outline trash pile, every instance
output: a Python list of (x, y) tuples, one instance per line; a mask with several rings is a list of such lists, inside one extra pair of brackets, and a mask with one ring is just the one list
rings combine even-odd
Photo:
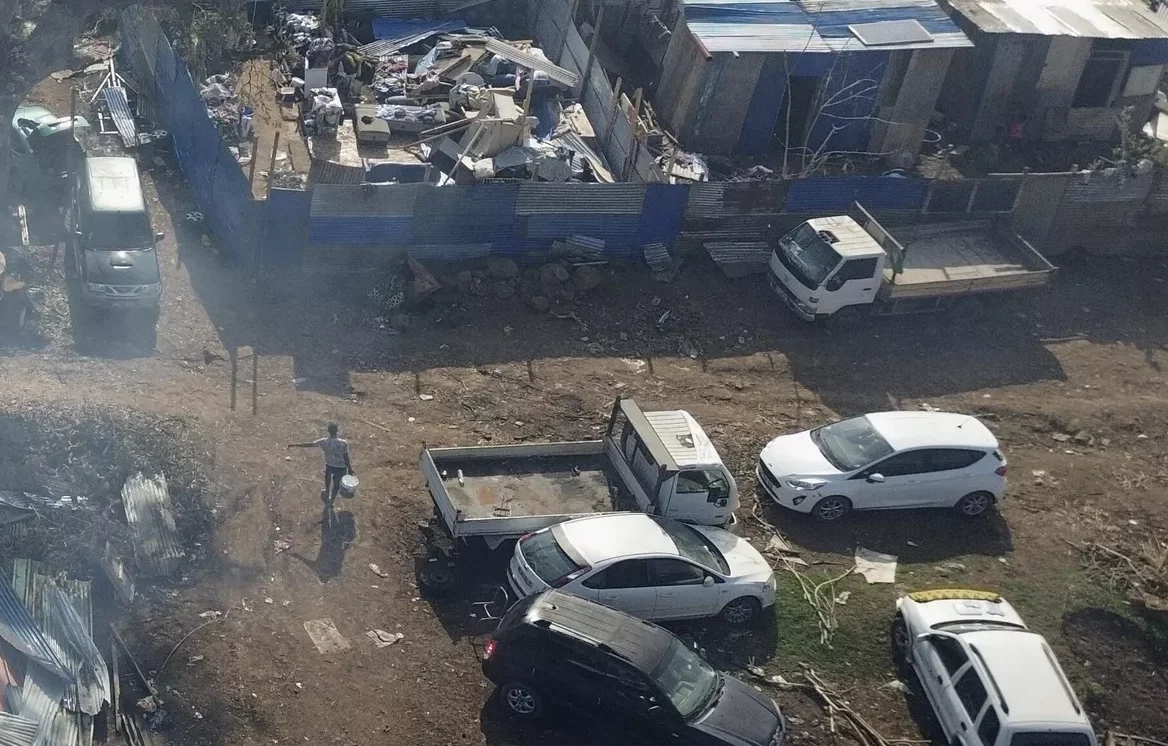
[(429, 21), (376, 18), (372, 25), (374, 39), (360, 44), (355, 34), (367, 33), (368, 27), (329, 28), (311, 15), (283, 13), (276, 22), (276, 38), (285, 47), (278, 57), (282, 72), (299, 106), (301, 129), (309, 138), (322, 139), (321, 150), (331, 160), (338, 151), (322, 142), (333, 138), (356, 147), (397, 148), (433, 165), (428, 177), (432, 182), (467, 184), (496, 179), (609, 182), (615, 180), (605, 159), (595, 150), (592, 131), (575, 99), (580, 87), (580, 76), (551, 62), (542, 50), (528, 42), (514, 43), (501, 39), (496, 29), (473, 29), (458, 20)]
[(250, 140), (253, 132), (253, 111), (248, 107), (239, 105), (236, 88), (237, 82), (230, 73), (209, 76), (200, 90), (200, 97), (207, 109), (209, 116), (215, 123), (224, 139), (230, 143), (235, 143)]

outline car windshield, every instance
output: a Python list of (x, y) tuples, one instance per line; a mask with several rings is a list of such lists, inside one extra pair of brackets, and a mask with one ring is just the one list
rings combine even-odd
[(85, 239), (87, 248), (98, 250), (126, 250), (153, 247), (154, 237), (147, 214), (143, 212), (92, 212), (88, 214), (85, 222), (86, 232)]
[(778, 257), (785, 267), (806, 287), (813, 290), (819, 288), (834, 268), (839, 264), (841, 257), (809, 224), (805, 223), (779, 240)]
[(555, 587), (562, 579), (584, 568), (572, 560), (569, 556), (559, 545), (552, 531), (546, 530), (531, 534), (520, 540), (520, 550), (527, 563), (540, 579), (549, 586)]
[(661, 692), (665, 694), (683, 718), (689, 719), (704, 711), (706, 704), (715, 694), (720, 683), (719, 674), (695, 652), (679, 640), (674, 640), (660, 663), (652, 673), (652, 678)]
[(681, 556), (706, 568), (722, 574), (728, 574), (730, 570), (728, 563), (723, 555), (708, 538), (693, 528), (677, 521), (656, 516), (651, 517), (672, 540)]
[(858, 417), (842, 421), (813, 430), (810, 434), (812, 439), (824, 457), (834, 466), (842, 471), (853, 471), (893, 453), (893, 449), (872, 425), (866, 417)]
[(1070, 732), (1045, 731), (1041, 732), (1020, 732), (1013, 735), (1010, 741), (1010, 746), (1090, 746), (1090, 740), (1086, 734), (1081, 732)]

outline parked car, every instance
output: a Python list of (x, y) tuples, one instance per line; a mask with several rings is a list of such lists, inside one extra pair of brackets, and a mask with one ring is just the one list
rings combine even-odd
[(727, 531), (639, 513), (610, 513), (571, 520), (527, 535), (517, 543), (507, 574), (512, 591), (520, 598), (554, 588), (601, 603), (645, 619), (670, 620), (719, 616), (729, 624), (744, 624), (757, 618), (763, 609), (775, 604), (776, 584), (773, 568), (749, 542)]
[(53, 182), (61, 183), (68, 173), (70, 156), (80, 156), (80, 148), (73, 136), (75, 130), (88, 129), (89, 124), (84, 117), (60, 117), (44, 107), (31, 105), (19, 106), (10, 122), (10, 184), (17, 193), (34, 183)]
[(861, 416), (772, 440), (761, 452), (757, 468), (758, 484), (781, 506), (812, 515), (823, 521), (837, 521), (852, 510), (941, 507), (952, 507), (967, 518), (981, 515), (1002, 500), (1006, 486), (1007, 463), (992, 432), (974, 416), (937, 412), (883, 412)]
[(914, 671), (940, 723), (948, 744), (965, 746), (1098, 746), (1092, 726), (1047, 641), (1041, 635), (1029, 630), (1017, 612), (996, 593), (962, 590), (935, 590), (908, 594), (897, 601), (898, 611), (892, 626), (892, 640), (897, 660)]
[(79, 284), (80, 296), (87, 306), (103, 310), (139, 310), (157, 314), (161, 299), (162, 285), (158, 258), (155, 249), (155, 236), (147, 210), (136, 162), (131, 157), (87, 157), (76, 174), (69, 216), (71, 226), (69, 268)]
[(741, 746), (782, 746), (786, 730), (784, 719), (774, 701), (753, 687), (716, 671), (689, 645), (665, 629), (585, 599), (554, 590), (532, 596), (516, 604), (501, 621), (495, 635), (483, 648), (482, 673), (495, 685), (503, 708), (515, 717), (535, 720), (555, 705), (576, 709), (604, 718), (620, 718), (617, 727), (627, 725), (659, 743)]

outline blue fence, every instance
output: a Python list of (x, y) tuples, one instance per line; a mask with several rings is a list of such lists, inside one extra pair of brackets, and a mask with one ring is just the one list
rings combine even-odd
[(174, 153), (199, 206), (227, 256), (252, 261), (253, 212), (255, 205), (247, 179), (218, 131), (199, 95), (199, 91), (185, 63), (179, 59), (154, 18), (137, 8), (123, 11), (121, 27), (121, 50), (123, 64), (133, 71), (135, 79), (147, 89), (141, 92), (150, 100), (159, 125), (170, 133)]

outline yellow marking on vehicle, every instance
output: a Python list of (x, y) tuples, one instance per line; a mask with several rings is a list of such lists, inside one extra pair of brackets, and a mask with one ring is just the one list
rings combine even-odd
[(937, 589), (910, 593), (908, 597), (917, 602), (928, 602), (942, 600), (977, 600), (997, 603), (1002, 601), (1000, 594), (994, 592), (964, 589)]

